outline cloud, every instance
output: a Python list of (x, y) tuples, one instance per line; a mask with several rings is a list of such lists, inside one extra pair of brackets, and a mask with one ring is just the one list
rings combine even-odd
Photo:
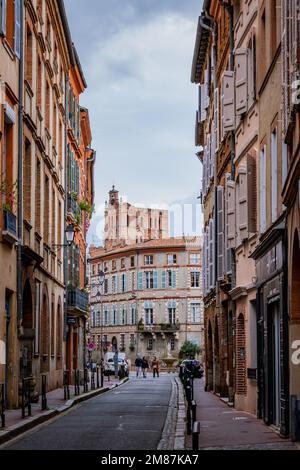
[(112, 183), (132, 202), (143, 201), (147, 204), (162, 204), (185, 199), (200, 190), (201, 166), (194, 154), (194, 123), (197, 101), (196, 90), (189, 80), (198, 16), (201, 6), (200, 1), (155, 0), (89, 1), (89, 9), (84, 9), (83, 2), (76, 0), (67, 0), (65, 5), (69, 6), (71, 28), (88, 83), (88, 89), (82, 98), (82, 104), (90, 110), (94, 146), (97, 150), (96, 183), (96, 205), (101, 205), (105, 200)]

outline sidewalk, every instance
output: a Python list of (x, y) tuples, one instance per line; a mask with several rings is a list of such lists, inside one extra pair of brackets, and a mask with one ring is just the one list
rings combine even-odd
[[(298, 450), (300, 449), (289, 440), (282, 439), (276, 432), (255, 417), (247, 413), (237, 411), (223, 403), (219, 398), (211, 393), (204, 391), (204, 379), (194, 381), (194, 398), (197, 404), (197, 419), (201, 424), (201, 429), (199, 439), (199, 449), (206, 450), (210, 449), (221, 450)], [(186, 444), (187, 449), (192, 449), (192, 437), (187, 435)]]
[(83, 393), (83, 386), (80, 387), (80, 395), (75, 397), (75, 387), (71, 385), (69, 386), (70, 394), (70, 399), (64, 401), (64, 389), (62, 388), (56, 389), (47, 393), (47, 402), (48, 410), (44, 411), (41, 411), (41, 396), (38, 403), (31, 403), (32, 417), (26, 416), (23, 420), (21, 416), (21, 409), (5, 411), (5, 417), (6, 425), (4, 429), (0, 427), (0, 445), (30, 429), (40, 424), (69, 409), (75, 405), (81, 402), (105, 392), (119, 386), (129, 379), (118, 380), (111, 376), (109, 382), (105, 376), (104, 387), (93, 390), (90, 390), (90, 381), (88, 385), (89, 390), (87, 393)]

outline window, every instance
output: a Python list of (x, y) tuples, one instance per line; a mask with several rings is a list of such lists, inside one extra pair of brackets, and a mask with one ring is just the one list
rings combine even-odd
[(148, 325), (153, 325), (154, 320), (153, 313), (153, 305), (150, 303), (146, 303), (145, 306), (145, 324)]
[(170, 340), (170, 348), (173, 352), (175, 349), (175, 339), (173, 336)]
[(112, 325), (117, 325), (117, 314), (116, 307), (113, 307), (112, 314)]
[(127, 259), (123, 258), (121, 260), (121, 269), (125, 269), (126, 260)]
[(32, 63), (33, 65), (32, 56), (32, 34), (30, 29), (28, 25), (27, 24), (26, 44), (26, 79), (28, 83), (32, 86)]
[(45, 125), (49, 132), (50, 130), (50, 87), (48, 81), (46, 81), (46, 90), (45, 113)]
[(278, 144), (277, 135), (277, 129), (275, 128), (272, 133), (271, 136), (271, 184), (272, 190), (271, 188), (272, 194), (271, 200), (272, 208), (272, 223), (276, 222), (277, 216), (277, 201), (278, 191), (277, 180), (278, 171), (277, 148), (277, 142)]
[(266, 229), (267, 224), (266, 215), (266, 146), (265, 146), (261, 149), (260, 156), (260, 233), (264, 233)]
[(117, 282), (117, 275), (116, 275), (112, 277), (112, 293), (117, 293), (118, 289)]
[(145, 272), (146, 284), (146, 289), (152, 289), (154, 288), (154, 284), (153, 271), (148, 271), (150, 272)]
[(125, 350), (125, 334), (120, 334), (120, 349), (121, 351)]
[(131, 261), (130, 261), (131, 263), (131, 267), (134, 267), (135, 265), (135, 260), (134, 256), (131, 256)]
[(108, 270), (108, 263), (106, 262), (104, 262), (104, 272), (107, 272)]
[(40, 313), (41, 293), (41, 284), (40, 282), (36, 280), (35, 283), (35, 319), (34, 326), (35, 330), (34, 349), (34, 354), (39, 354), (39, 350), (40, 332)]
[(44, 185), (44, 240), (46, 244), (49, 244), (49, 190), (50, 192), (49, 184), (49, 180), (48, 176), (45, 176)]
[(125, 308), (122, 308), (121, 315), (121, 325), (126, 325), (127, 323), (127, 312)]
[(31, 144), (26, 138), (25, 143), (25, 160), (23, 166), (23, 183), (24, 205), (24, 217), (30, 224), (31, 218), (31, 169), (32, 165), (31, 158), (32, 158), (31, 153)]
[(168, 311), (168, 320), (170, 324), (175, 324), (176, 322), (176, 308), (170, 308), (169, 306)]
[(136, 308), (137, 307), (133, 306), (131, 308), (131, 323), (132, 325), (136, 325), (137, 323), (137, 319)]
[(200, 323), (201, 317), (201, 308), (199, 303), (192, 303), (191, 306), (191, 323)]
[(153, 338), (149, 338), (147, 342), (147, 350), (151, 351), (152, 349), (153, 351)]
[(172, 265), (177, 263), (177, 255), (175, 254), (169, 254), (167, 257), (167, 259), (168, 265)]
[(121, 276), (122, 282), (122, 293), (126, 292), (127, 288), (126, 275), (127, 274), (122, 274), (122, 278)]
[(130, 345), (133, 346), (135, 345), (135, 335), (134, 334), (130, 334)]
[(191, 287), (194, 288), (199, 288), (200, 286), (200, 272), (194, 271), (196, 272), (191, 272)]
[(42, 104), (42, 63), (40, 58), (38, 55), (37, 64), (37, 74), (36, 78), (37, 96), (37, 106), (41, 112)]
[(131, 280), (132, 290), (136, 289), (135, 288), (135, 275), (133, 271), (131, 275)]
[(107, 325), (105, 326), (109, 325), (109, 311), (107, 307), (104, 310), (104, 325)]
[(176, 288), (176, 271), (168, 270), (167, 273), (167, 278), (166, 280), (167, 284), (167, 288)]
[(200, 253), (191, 253), (190, 256), (190, 264), (195, 265), (199, 265), (200, 263)]
[(104, 294), (108, 294), (108, 279), (106, 278), (104, 282)]
[(112, 263), (112, 270), (116, 270), (116, 260), (113, 260)]
[(153, 265), (153, 255), (146, 255), (144, 258), (144, 264), (147, 265)]

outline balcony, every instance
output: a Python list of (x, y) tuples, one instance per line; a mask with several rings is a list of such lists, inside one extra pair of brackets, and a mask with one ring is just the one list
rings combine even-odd
[(78, 210), (78, 203), (70, 193), (68, 196), (67, 209), (71, 214), (75, 215)]
[(17, 240), (17, 217), (10, 211), (6, 209), (3, 209), (3, 227), (2, 236), (3, 238), (8, 244), (13, 245)]
[(138, 327), (138, 331), (145, 333), (163, 333), (161, 334), (168, 333), (174, 333), (180, 330), (180, 324), (178, 323), (170, 324), (172, 323), (160, 323), (162, 324), (145, 325), (139, 324)]
[(89, 295), (88, 293), (83, 291), (78, 288), (71, 287), (67, 287), (67, 306), (68, 314), (76, 315), (77, 314), (87, 314), (88, 310), (89, 302)]

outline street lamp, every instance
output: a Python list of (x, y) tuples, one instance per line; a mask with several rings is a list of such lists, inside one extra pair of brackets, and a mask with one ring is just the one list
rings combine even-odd
[(74, 225), (73, 224), (69, 224), (66, 229), (65, 231), (65, 235), (67, 243), (63, 244), (52, 244), (52, 249), (56, 248), (69, 247), (74, 243), (75, 231)]

